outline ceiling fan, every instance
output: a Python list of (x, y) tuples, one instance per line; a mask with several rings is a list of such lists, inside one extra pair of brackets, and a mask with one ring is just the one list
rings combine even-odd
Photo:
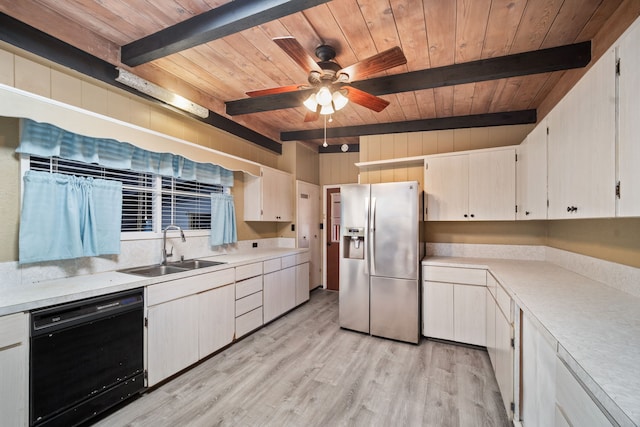
[(332, 114), (346, 105), (350, 101), (377, 112), (382, 111), (390, 102), (349, 85), (352, 82), (406, 63), (407, 61), (400, 47), (394, 47), (344, 68), (334, 61), (336, 54), (335, 49), (331, 46), (324, 44), (316, 48), (315, 53), (320, 60), (316, 62), (293, 36), (273, 38), (273, 41), (282, 49), (302, 68), (309, 73), (308, 84), (283, 86), (275, 88), (252, 91), (245, 93), (250, 97), (254, 98), (276, 94), (311, 89), (318, 89), (306, 98), (303, 103), (309, 110), (305, 117), (305, 122), (314, 121), (318, 119), (320, 115)]

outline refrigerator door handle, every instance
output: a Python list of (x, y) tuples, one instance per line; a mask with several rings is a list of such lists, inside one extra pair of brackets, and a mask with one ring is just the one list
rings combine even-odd
[(369, 245), (370, 251), (371, 275), (375, 275), (375, 236), (376, 214), (376, 198), (372, 196), (371, 201), (371, 209), (370, 226), (369, 241), (370, 239)]
[[(365, 261), (364, 266), (366, 276), (367, 275), (369, 275), (369, 257), (367, 252), (370, 244), (370, 243), (366, 237), (365, 239), (367, 239), (363, 242), (364, 246), (363, 250), (365, 254)], [(365, 216), (366, 220), (364, 221), (368, 221), (369, 219), (370, 202), (369, 197), (365, 197)], [(365, 223), (365, 227), (368, 227), (368, 223)], [(366, 232), (365, 235), (367, 234)]]

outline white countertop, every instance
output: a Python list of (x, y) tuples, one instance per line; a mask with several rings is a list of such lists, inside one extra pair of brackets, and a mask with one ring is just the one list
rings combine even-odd
[(640, 299), (629, 294), (547, 262), (473, 258), (443, 257), (428, 257), (423, 260), (423, 264), (445, 266), (487, 268), (509, 293), (519, 307), (539, 324), (545, 328), (558, 343), (558, 354), (609, 412), (622, 425), (640, 425)]
[(260, 249), (256, 248), (244, 251), (208, 257), (197, 257), (201, 259), (222, 261), (227, 264), (193, 270), (152, 278), (123, 273), (114, 271), (39, 282), (16, 288), (10, 292), (3, 293), (0, 303), (0, 316), (81, 299), (150, 285), (195, 275), (232, 268), (242, 265), (288, 255), (306, 252), (309, 249), (281, 248)]

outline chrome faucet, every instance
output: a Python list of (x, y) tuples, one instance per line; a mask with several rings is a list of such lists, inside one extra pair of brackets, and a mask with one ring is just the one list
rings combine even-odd
[(174, 224), (170, 224), (164, 229), (163, 234), (163, 240), (162, 261), (162, 265), (167, 265), (167, 258), (173, 256), (173, 245), (171, 248), (171, 252), (167, 253), (166, 245), (166, 241), (167, 231), (171, 229), (180, 231), (182, 242), (186, 242), (186, 239), (183, 230), (178, 226)]

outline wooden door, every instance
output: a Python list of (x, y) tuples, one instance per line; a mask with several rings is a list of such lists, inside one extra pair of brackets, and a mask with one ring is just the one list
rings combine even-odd
[(326, 193), (326, 213), (327, 211), (326, 222), (327, 226), (325, 231), (326, 235), (327, 248), (326, 253), (326, 289), (339, 291), (339, 261), (340, 227), (340, 188), (329, 188)]

